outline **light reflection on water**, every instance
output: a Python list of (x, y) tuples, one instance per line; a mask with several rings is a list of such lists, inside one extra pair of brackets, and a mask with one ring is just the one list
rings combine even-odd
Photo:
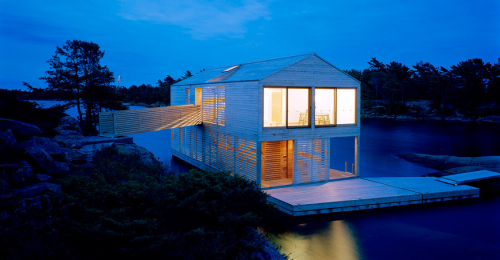
[[(293, 218), (280, 213), (263, 230), (274, 235), (284, 254), (290, 254), (290, 259), (330, 259), (334, 260), (353, 259), (483, 259), (500, 260), (500, 196), (481, 193), (481, 199), (464, 200), (361, 211)], [(419, 176), (436, 171), (396, 158), (394, 154), (409, 153), (446, 154), (456, 156), (477, 156), (500, 155), (500, 126), (392, 122), (388, 121), (363, 120), (361, 126), (360, 171), (362, 177), (407, 176)], [(332, 166), (342, 167), (343, 163), (353, 158), (353, 138), (332, 138)]]

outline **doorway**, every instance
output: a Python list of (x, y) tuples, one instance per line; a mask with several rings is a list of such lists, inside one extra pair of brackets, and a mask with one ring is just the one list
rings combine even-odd
[(294, 140), (287, 140), (285, 141), (280, 141), (262, 142), (261, 156), (262, 160), (261, 178), (262, 188), (281, 186), (293, 184), (294, 162)]

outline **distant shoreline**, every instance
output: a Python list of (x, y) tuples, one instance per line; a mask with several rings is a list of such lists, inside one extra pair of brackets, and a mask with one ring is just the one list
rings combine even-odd
[(407, 115), (392, 115), (370, 114), (365, 114), (361, 113), (361, 119), (368, 119), (383, 120), (392, 121), (415, 122), (430, 122), (453, 123), (470, 123), (492, 125), (500, 125), (500, 116), (492, 116), (480, 117), (477, 119), (472, 119), (468, 117), (463, 117), (453, 116), (447, 117), (433, 116), (415, 117)]

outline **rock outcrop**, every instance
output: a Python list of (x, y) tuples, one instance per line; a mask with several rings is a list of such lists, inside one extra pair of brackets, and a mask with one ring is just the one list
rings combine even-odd
[(439, 170), (444, 170), (452, 168), (467, 166), (473, 166), (491, 169), (500, 171), (500, 156), (494, 156), (472, 157), (459, 157), (444, 155), (413, 154), (399, 154), (398, 157), (406, 160), (412, 162), (420, 164), (427, 167)]
[(11, 130), (12, 129), (9, 129), (3, 132), (0, 132), (0, 139), (1, 139), (8, 145), (13, 146), (17, 145), (17, 140), (16, 140), (14, 135)]
[(8, 119), (0, 118), (0, 132), (2, 132), (6, 131), (10, 129), (18, 141), (23, 140), (27, 140), (31, 138), (33, 136), (43, 136), (43, 134), (41, 130), (36, 126), (32, 124), (24, 122)]

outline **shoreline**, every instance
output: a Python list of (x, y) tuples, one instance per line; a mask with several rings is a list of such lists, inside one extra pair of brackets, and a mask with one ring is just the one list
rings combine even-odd
[(392, 115), (370, 114), (365, 114), (361, 113), (361, 119), (365, 119), (384, 120), (391, 121), (414, 122), (429, 122), (452, 123), (467, 123), (491, 125), (500, 125), (500, 116), (494, 116), (480, 117), (477, 119), (472, 119), (468, 117), (460, 117), (456, 116), (450, 117), (431, 116), (419, 117), (415, 117), (407, 115)]

